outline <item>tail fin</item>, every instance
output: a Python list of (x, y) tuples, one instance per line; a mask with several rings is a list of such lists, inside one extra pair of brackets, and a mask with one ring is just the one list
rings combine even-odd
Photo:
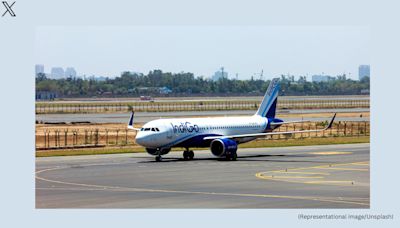
[(256, 114), (257, 115), (264, 117), (270, 118), (274, 118), (275, 116), (277, 103), (277, 99), (280, 86), (279, 83), (279, 78), (274, 78), (270, 83), (260, 106)]

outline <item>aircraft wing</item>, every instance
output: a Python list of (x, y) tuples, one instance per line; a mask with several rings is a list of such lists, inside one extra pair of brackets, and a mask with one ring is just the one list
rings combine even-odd
[(134, 111), (132, 111), (129, 122), (128, 123), (128, 124), (127, 128), (130, 129), (138, 131), (142, 130), (139, 128), (135, 128), (133, 127), (134, 119)]
[(296, 133), (302, 133), (319, 132), (324, 131), (332, 127), (332, 125), (336, 116), (336, 112), (330, 121), (330, 123), (324, 129), (312, 130), (304, 130), (294, 131), (278, 132), (258, 133), (244, 134), (238, 135), (218, 136), (214, 136), (204, 137), (203, 140), (208, 140), (224, 138), (234, 139), (236, 138), (255, 137), (261, 137), (271, 135), (293, 134)]

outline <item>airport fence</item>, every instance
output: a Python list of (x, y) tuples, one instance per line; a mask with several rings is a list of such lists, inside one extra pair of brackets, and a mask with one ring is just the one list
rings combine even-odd
[[(55, 149), (78, 148), (103, 147), (117, 146), (120, 147), (136, 145), (134, 139), (137, 131), (130, 131), (126, 128), (122, 129), (109, 129), (105, 128), (101, 129), (97, 128), (79, 128), (78, 126), (75, 128), (57, 128), (36, 130), (36, 149), (39, 150)], [(344, 122), (340, 122), (340, 121), (333, 124), (332, 128), (326, 131), (321, 132), (303, 133), (267, 136), (266, 139), (273, 140), (279, 140), (296, 139), (322, 137), (351, 137), (370, 136), (370, 121)], [(328, 123), (324, 122), (307, 122), (303, 123), (290, 124), (282, 126), (273, 132), (304, 130), (312, 130), (321, 129)]]
[[(189, 101), (175, 102), (136, 102), (114, 103), (63, 103), (41, 102), (36, 103), (35, 108), (36, 114), (65, 113), (104, 113), (127, 112), (131, 110), (145, 112), (159, 112), (182, 111), (202, 111), (225, 110), (257, 110), (259, 105), (260, 101), (235, 100), (233, 101), (199, 101), (193, 102)], [(370, 99), (354, 99), (305, 99), (287, 100), (283, 99), (278, 101), (278, 109), (335, 109), (358, 108), (370, 108)]]

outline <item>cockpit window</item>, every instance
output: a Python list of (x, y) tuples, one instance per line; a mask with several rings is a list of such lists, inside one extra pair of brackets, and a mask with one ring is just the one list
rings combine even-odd
[(140, 132), (141, 131), (148, 131), (159, 132), (160, 131), (159, 128), (153, 128), (155, 127), (151, 128), (141, 128)]

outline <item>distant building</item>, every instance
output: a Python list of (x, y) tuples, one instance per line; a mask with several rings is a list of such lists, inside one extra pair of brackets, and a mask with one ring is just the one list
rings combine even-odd
[(159, 93), (162, 94), (168, 94), (172, 92), (172, 90), (167, 87), (163, 87), (159, 88)]
[(359, 74), (359, 80), (361, 80), (365, 77), (370, 77), (370, 65), (360, 65), (359, 68), (358, 72)]
[(44, 65), (40, 64), (36, 64), (35, 67), (35, 76), (39, 74), (40, 73), (44, 74)]
[(335, 78), (331, 76), (327, 75), (312, 75), (312, 82), (326, 82), (332, 80), (336, 79)]
[(136, 71), (123, 71), (125, 72), (121, 72), (121, 75), (125, 74), (123, 73), (128, 73), (134, 75), (142, 75), (143, 73)]
[(102, 76), (98, 76), (94, 77), (94, 80), (99, 81), (105, 81), (109, 78), (108, 77)]
[(370, 94), (370, 90), (368, 89), (363, 89), (359, 92), (364, 95), (366, 94)]
[(37, 91), (35, 95), (35, 99), (38, 100), (53, 100), (58, 97), (57, 93), (49, 91)]
[(64, 71), (62, 67), (53, 67), (51, 70), (51, 78), (55, 79), (59, 79), (64, 78)]
[(67, 67), (64, 74), (65, 78), (71, 77), (74, 78), (77, 76), (76, 70), (72, 67)]
[(228, 72), (224, 71), (224, 70), (223, 66), (220, 71), (215, 72), (213, 76), (210, 78), (214, 81), (217, 81), (222, 78), (228, 78)]

